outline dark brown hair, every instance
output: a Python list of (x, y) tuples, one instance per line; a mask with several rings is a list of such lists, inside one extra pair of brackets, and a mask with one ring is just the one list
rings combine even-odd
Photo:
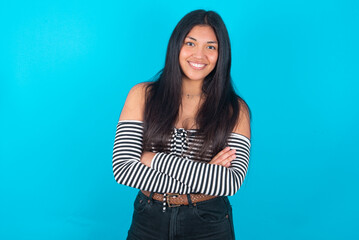
[(225, 25), (222, 19), (215, 11), (196, 10), (189, 13), (182, 18), (173, 31), (169, 40), (164, 68), (156, 75), (156, 80), (147, 86), (146, 103), (144, 117), (144, 149), (149, 150), (151, 146), (151, 141), (156, 147), (156, 149), (163, 150), (167, 143), (179, 113), (179, 108), (181, 104), (182, 74), (179, 62), (179, 54), (186, 36), (193, 27), (199, 25), (206, 25), (212, 27), (216, 35), (218, 42), (218, 58), (216, 66), (210, 74), (205, 79), (202, 88), (202, 90), (205, 95), (205, 99), (196, 116), (196, 122), (199, 134), (203, 135), (203, 146), (199, 154), (202, 155), (211, 149), (215, 155), (225, 147), (227, 138), (235, 126), (238, 119), (241, 106), (245, 106), (247, 111), (250, 111), (244, 100), (235, 93), (231, 80), (230, 74), (231, 62), (231, 50), (229, 36)]

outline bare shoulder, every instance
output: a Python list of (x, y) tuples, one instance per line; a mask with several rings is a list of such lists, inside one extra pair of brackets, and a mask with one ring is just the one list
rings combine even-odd
[(143, 121), (143, 116), (145, 104), (145, 95), (147, 87), (149, 83), (150, 82), (144, 82), (142, 83), (136, 84), (136, 85), (132, 87), (128, 94), (124, 105), (119, 120), (134, 120)]
[(250, 123), (250, 112), (247, 104), (242, 100), (238, 100), (239, 102), (240, 110), (239, 117), (237, 121), (236, 125), (233, 131), (235, 133), (237, 133), (246, 136), (249, 140), (251, 136)]

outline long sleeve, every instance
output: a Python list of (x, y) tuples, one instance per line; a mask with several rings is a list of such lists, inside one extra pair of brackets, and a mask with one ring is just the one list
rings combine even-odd
[(154, 169), (148, 167), (141, 163), (140, 160), (142, 154), (143, 136), (143, 124), (141, 121), (129, 120), (124, 120), (118, 122), (114, 144), (113, 153), (113, 172), (115, 180), (120, 184), (121, 184), (140, 189), (150, 191), (160, 192), (179, 193), (183, 194), (193, 192), (192, 189), (181, 182), (169, 176)]
[(228, 168), (218, 165), (192, 161), (185, 158), (181, 158), (172, 154), (158, 153), (157, 152), (151, 163), (151, 168), (166, 174), (185, 184), (194, 190), (194, 191), (210, 195), (215, 195), (222, 196), (233, 195), (237, 192), (244, 180), (248, 168), (250, 149), (250, 143), (249, 139), (242, 135), (234, 133), (232, 133), (228, 140), (228, 146), (233, 149), (236, 149), (236, 158), (231, 163), (231, 167)]

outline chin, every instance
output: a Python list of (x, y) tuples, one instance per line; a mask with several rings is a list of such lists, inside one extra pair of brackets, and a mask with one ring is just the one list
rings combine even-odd
[(202, 81), (205, 79), (201, 77), (202, 78), (190, 77), (186, 77), (187, 80), (194, 81)]
[(188, 80), (197, 81), (203, 81), (207, 75), (201, 74), (192, 74), (188, 75), (185, 75), (185, 76)]

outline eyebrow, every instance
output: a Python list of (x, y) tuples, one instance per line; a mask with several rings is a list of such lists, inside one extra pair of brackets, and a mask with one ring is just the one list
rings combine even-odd
[[(207, 41), (207, 43), (214, 44), (218, 44), (217, 41)], [(198, 41), (194, 38), (189, 36), (186, 37), (195, 41)]]

